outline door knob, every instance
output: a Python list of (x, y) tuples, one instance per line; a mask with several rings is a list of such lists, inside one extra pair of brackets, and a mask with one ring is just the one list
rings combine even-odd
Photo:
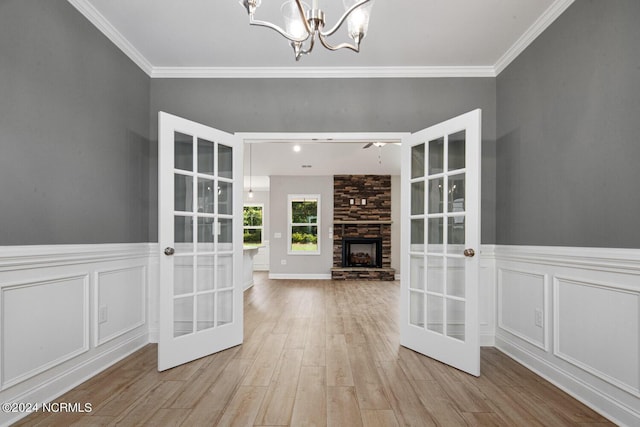
[(469, 249), (465, 249), (463, 253), (464, 253), (464, 256), (468, 257), (472, 257), (476, 254), (475, 253), (474, 249), (468, 248)]
[(166, 247), (164, 250), (164, 254), (168, 256), (170, 256), (174, 254), (175, 253), (175, 249), (171, 247)]

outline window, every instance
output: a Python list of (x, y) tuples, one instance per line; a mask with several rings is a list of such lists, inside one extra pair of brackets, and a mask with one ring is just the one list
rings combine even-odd
[(244, 235), (243, 242), (245, 246), (258, 246), (262, 244), (263, 240), (263, 204), (245, 204), (243, 210), (243, 233)]
[(289, 227), (289, 254), (320, 254), (320, 241), (319, 237), (320, 223), (320, 195), (289, 195), (288, 217)]

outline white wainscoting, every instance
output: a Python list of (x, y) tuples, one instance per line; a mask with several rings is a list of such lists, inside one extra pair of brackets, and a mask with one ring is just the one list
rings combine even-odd
[(496, 347), (620, 425), (640, 425), (640, 250), (587, 248), (502, 246), (495, 246), (497, 281), (497, 314)]
[[(13, 246), (0, 248), (0, 308), (2, 315), (0, 327), (0, 402), (48, 402), (148, 343), (149, 265), (156, 256), (156, 244), (101, 244), (95, 245)], [(6, 425), (25, 415), (17, 413), (0, 413), (0, 425)]]
[(480, 251), (480, 264), (479, 301), (479, 305), (478, 309), (479, 317), (480, 345), (492, 347), (495, 345), (495, 328), (496, 320), (495, 316), (496, 286), (495, 253), (495, 247), (492, 245), (482, 245)]

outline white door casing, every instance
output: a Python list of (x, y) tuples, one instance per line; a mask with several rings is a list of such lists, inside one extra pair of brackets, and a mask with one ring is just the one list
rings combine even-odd
[(403, 139), (402, 150), (401, 192), (402, 208), (401, 234), (402, 262), (400, 318), (400, 344), (476, 376), (480, 375), (479, 321), (478, 314), (479, 282), (480, 208), (481, 113), (478, 109), (412, 134)]
[(236, 136), (160, 111), (159, 116), (159, 233), (160, 261), (160, 294), (158, 370), (164, 370), (242, 343), (243, 337), (242, 237), (242, 191), (243, 183), (242, 160), (242, 143)]

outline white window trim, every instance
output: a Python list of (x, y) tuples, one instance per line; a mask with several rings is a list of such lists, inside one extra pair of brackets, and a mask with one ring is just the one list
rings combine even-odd
[[(311, 255), (315, 256), (321, 254), (321, 199), (320, 194), (288, 194), (287, 221), (287, 254), (296, 256), (301, 255)], [(292, 232), (292, 227), (296, 225), (307, 225), (305, 224), (296, 224), (292, 223), (292, 201), (303, 199), (317, 200), (317, 220), (315, 224), (317, 228), (317, 251), (293, 251), (291, 246)]]
[[(264, 233), (265, 215), (264, 203), (244, 203), (243, 206), (243, 214), (244, 212), (244, 207), (260, 207), (262, 211), (262, 225), (260, 226), (244, 226), (244, 219), (243, 222), (243, 236), (244, 234), (244, 230), (247, 229), (260, 229), (261, 231), (261, 240), (260, 245), (264, 245), (264, 241), (265, 235)], [(243, 239), (243, 245), (244, 243), (244, 237)]]

